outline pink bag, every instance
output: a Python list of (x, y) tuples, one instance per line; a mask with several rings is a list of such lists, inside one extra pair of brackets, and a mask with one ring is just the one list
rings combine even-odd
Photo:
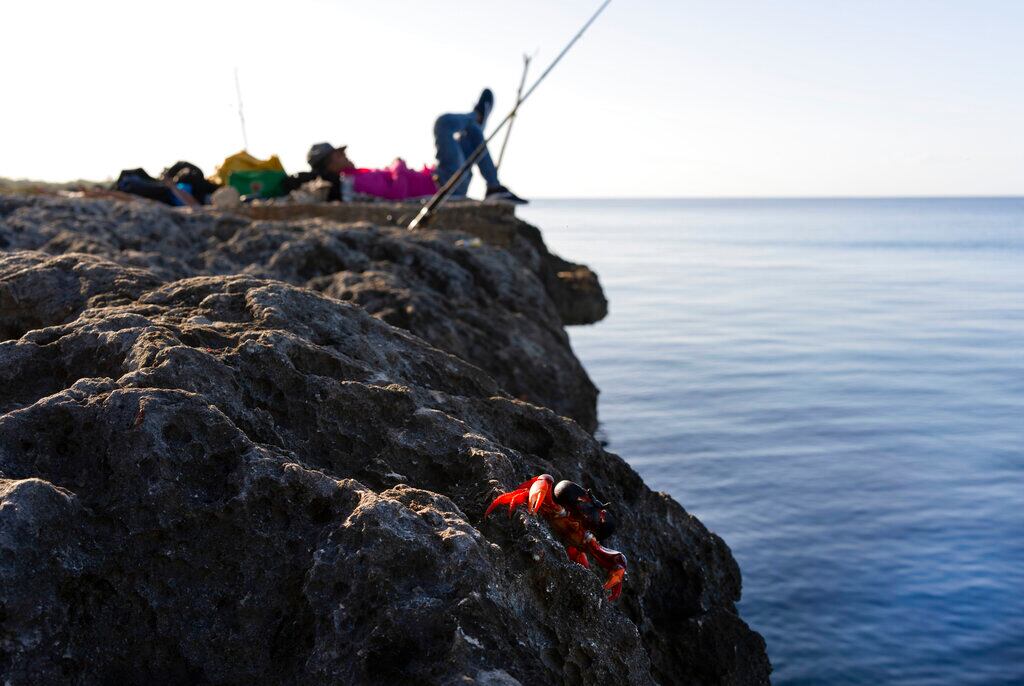
[(397, 158), (389, 167), (381, 169), (372, 169), (358, 168), (345, 174), (354, 177), (353, 189), (355, 193), (373, 196), (390, 200), (401, 200), (433, 195), (437, 189), (433, 179), (434, 167), (425, 167), (417, 171), (409, 169), (403, 159)]

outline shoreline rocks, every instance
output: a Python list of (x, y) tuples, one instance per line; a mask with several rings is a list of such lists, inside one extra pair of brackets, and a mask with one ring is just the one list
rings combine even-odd
[[(556, 394), (560, 387), (527, 383), (513, 391), (512, 378), (573, 360), (556, 307), (537, 274), (506, 249), (469, 243), (468, 234), (437, 229), (420, 235), (368, 224), (341, 225), (322, 219), (271, 222), (96, 201), (0, 198), (0, 517), (0, 673), (11, 683), (347, 683), (351, 684), (678, 683), (761, 684), (770, 671), (763, 640), (736, 613), (741, 575), (726, 545), (667, 495), (652, 492), (621, 458), (604, 450), (584, 426), (518, 394)], [(599, 576), (571, 562), (545, 525), (523, 514), (482, 519), (483, 509), (496, 494), (541, 471), (579, 481), (613, 503), (623, 527), (608, 544), (625, 552), (631, 565), (620, 602), (606, 602)], [(566, 391), (587, 398), (576, 368), (569, 364)]]
[[(211, 211), (186, 213), (145, 201), (71, 200), (37, 197), (6, 200), (0, 212), (7, 230), (0, 230), (0, 250), (28, 249), (57, 254), (79, 252), (104, 257), (120, 264), (146, 269), (163, 281), (202, 275), (244, 274), (282, 280), (360, 305), (372, 314), (486, 370), (514, 397), (548, 407), (593, 431), (597, 425), (597, 389), (573, 353), (556, 302), (580, 324), (584, 309), (603, 318), (607, 303), (592, 271), (549, 254), (537, 229), (517, 220), (502, 206), (474, 203), (469, 207), (457, 205), (443, 216), (455, 229), (412, 232), (393, 226), (379, 226), (362, 221), (340, 224), (340, 219), (388, 219), (396, 209), (386, 204), (349, 204), (253, 207), (248, 211), (261, 216), (273, 211), (273, 221)], [(478, 227), (475, 235), (453, 231), (470, 226)], [(471, 209), (482, 217), (473, 225)]]

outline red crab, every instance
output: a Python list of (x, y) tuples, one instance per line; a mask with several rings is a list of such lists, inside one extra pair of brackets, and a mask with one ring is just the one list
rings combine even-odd
[(500, 505), (508, 505), (510, 517), (516, 506), (526, 504), (529, 512), (540, 515), (547, 520), (566, 546), (569, 559), (589, 568), (588, 552), (598, 564), (609, 572), (604, 588), (609, 591), (609, 599), (613, 601), (620, 596), (626, 569), (626, 558), (622, 553), (603, 547), (597, 539), (609, 537), (615, 531), (615, 521), (606, 504), (599, 501), (592, 493), (573, 482), (564, 480), (555, 485), (552, 475), (542, 474), (523, 483), (511, 491), (498, 496), (486, 510), (485, 517)]

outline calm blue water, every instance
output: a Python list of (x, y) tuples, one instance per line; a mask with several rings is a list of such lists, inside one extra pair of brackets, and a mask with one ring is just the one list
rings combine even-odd
[(937, 199), (933, 200), (537, 201), (519, 214), (542, 228), (553, 251), (596, 268), (611, 302), (611, 315), (598, 325), (571, 329), (573, 346), (600, 389), (601, 436), (633, 465), (653, 488), (668, 491), (729, 543), (744, 572), (743, 616), (766, 637), (777, 684), (1024, 684), (1024, 199)]

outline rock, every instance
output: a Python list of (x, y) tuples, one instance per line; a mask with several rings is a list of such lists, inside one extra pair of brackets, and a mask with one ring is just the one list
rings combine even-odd
[(229, 186), (222, 186), (211, 195), (210, 202), (215, 208), (223, 210), (238, 208), (241, 204), (241, 196), (239, 191), (233, 187)]
[(441, 229), (411, 234), (403, 229), (362, 224), (340, 225), (321, 220), (255, 221), (214, 213), (186, 213), (155, 204), (8, 197), (0, 201), (0, 247), (40, 250), (52, 253), (85, 252), (130, 266), (145, 267), (163, 282), (195, 275), (247, 273), (316, 289), (336, 298), (355, 302), (376, 316), (486, 370), (514, 397), (548, 407), (593, 431), (597, 425), (597, 390), (573, 353), (558, 312), (538, 271), (542, 258), (532, 243), (519, 245), (516, 253), (484, 244), (471, 244), (466, 234)]
[[(0, 263), (0, 293), (18, 293), (17, 306), (0, 308), (0, 329), (10, 335), (0, 346), (0, 672), (10, 684), (201, 683), (491, 684), (538, 683), (767, 684), (769, 668), (763, 641), (736, 613), (741, 575), (726, 545), (666, 495), (652, 492), (622, 459), (606, 451), (579, 424), (537, 404), (522, 402), (486, 370), (350, 302), (323, 294), (340, 288), (338, 272), (314, 268), (322, 293), (269, 278), (261, 271), (301, 274), (308, 243), (335, 241), (334, 254), (381, 262), (378, 251), (411, 261), (378, 277), (414, 289), (430, 286), (434, 268), (458, 265), (468, 274), (434, 287), (470, 302), (472, 288), (491, 283), (495, 291), (476, 296), (515, 315), (543, 320), (552, 306), (541, 297), (521, 299), (518, 311), (505, 304), (501, 287), (535, 289), (496, 254), (486, 258), (503, 276), (484, 280), (444, 237), (400, 235), (370, 227), (353, 227), (348, 242), (320, 222), (291, 228), (295, 246), (279, 240), (277, 224), (252, 231), (208, 216), (198, 224), (216, 250), (171, 253), (149, 270), (135, 266), (154, 246), (141, 242), (122, 254), (110, 247), (83, 253), (8, 252)], [(598, 575), (571, 562), (545, 524), (525, 515), (481, 517), (494, 495), (541, 472), (580, 481), (614, 504), (623, 526), (609, 544), (626, 553), (630, 566), (623, 598), (608, 604)], [(75, 221), (34, 224), (41, 235), (80, 247), (116, 245), (118, 207), (84, 205), (94, 231), (81, 235)], [(28, 240), (24, 215), (0, 210), (0, 236), (12, 243)], [(160, 213), (148, 229), (161, 244), (177, 244), (176, 219)], [(214, 273), (242, 263), (250, 274), (165, 277), (174, 268)], [(36, 283), (48, 288), (53, 302), (25, 295)]]
[(135, 269), (126, 269), (108, 261), (86, 255), (52, 257), (44, 253), (0, 253), (0, 334), (0, 340), (19, 337), (27, 331), (63, 322), (86, 307), (103, 305), (131, 299), (145, 288), (154, 286), (160, 282), (148, 272)]
[[(565, 325), (579, 325), (596, 323), (607, 315), (608, 305), (596, 274), (586, 266), (569, 262), (549, 252), (539, 229), (515, 217), (513, 205), (498, 203), (481, 203), (470, 201), (448, 201), (429, 224), (432, 229), (468, 233), (489, 244), (504, 248), (536, 274), (546, 289)], [(407, 226), (414, 214), (407, 205), (396, 203), (331, 203), (297, 207), (277, 204), (242, 207), (237, 212), (251, 218), (293, 221), (306, 218), (320, 218), (338, 222), (368, 221), (381, 225)]]

